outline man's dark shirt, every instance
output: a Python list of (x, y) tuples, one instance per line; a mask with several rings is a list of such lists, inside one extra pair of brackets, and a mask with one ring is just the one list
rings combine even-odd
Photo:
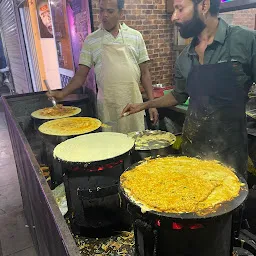
[[(215, 64), (229, 61), (228, 60), (229, 51), (231, 56), (231, 61), (237, 61), (243, 65), (238, 76), (238, 85), (244, 87), (245, 92), (248, 92), (249, 88), (253, 82), (256, 82), (256, 32), (237, 26), (229, 26), (224, 20), (220, 18), (218, 28), (213, 43), (206, 48), (204, 58), (204, 64)], [(180, 104), (185, 102), (189, 96), (186, 90), (187, 78), (192, 66), (192, 58), (195, 65), (200, 65), (197, 53), (195, 51), (195, 47), (197, 42), (197, 38), (194, 38), (191, 43), (183, 51), (178, 58), (175, 65), (175, 88), (172, 92), (173, 95), (178, 102)]]

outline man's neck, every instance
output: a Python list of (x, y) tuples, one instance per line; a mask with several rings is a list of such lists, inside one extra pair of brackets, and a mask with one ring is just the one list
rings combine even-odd
[(117, 35), (118, 37), (120, 25), (119, 22), (114, 28), (109, 31), (108, 32), (112, 34), (116, 39)]
[(201, 33), (198, 37), (199, 41), (199, 43), (203, 43), (201, 42), (207, 43), (207, 45), (211, 44), (212, 43), (214, 39), (218, 28), (219, 22), (218, 17), (211, 17), (207, 19), (206, 23), (206, 27)]

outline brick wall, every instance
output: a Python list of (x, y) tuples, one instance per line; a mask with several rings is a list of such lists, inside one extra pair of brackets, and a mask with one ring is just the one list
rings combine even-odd
[[(174, 31), (170, 19), (170, 15), (166, 13), (166, 0), (125, 0), (125, 6), (124, 11), (125, 15), (124, 22), (129, 26), (141, 32), (145, 41), (151, 61), (150, 62), (150, 70), (153, 84), (157, 83), (161, 83), (165, 85), (172, 85), (173, 69), (176, 56), (172, 50), (173, 36)], [(92, 0), (93, 17), (94, 21), (94, 27), (97, 28), (99, 24), (98, 14), (99, 12), (99, 0)]]
[(228, 12), (225, 14), (232, 14), (233, 18), (232, 23), (234, 25), (238, 25), (247, 27), (251, 29), (255, 29), (255, 22), (256, 12), (256, 8), (251, 8), (251, 9), (235, 11), (233, 12)]

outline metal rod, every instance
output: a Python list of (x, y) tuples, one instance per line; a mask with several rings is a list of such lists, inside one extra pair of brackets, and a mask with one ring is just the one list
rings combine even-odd
[[(43, 80), (46, 86), (49, 93), (51, 93), (52, 92), (49, 85), (47, 80)], [(56, 106), (57, 105), (56, 101), (54, 97), (49, 98), (51, 99), (53, 106)]]

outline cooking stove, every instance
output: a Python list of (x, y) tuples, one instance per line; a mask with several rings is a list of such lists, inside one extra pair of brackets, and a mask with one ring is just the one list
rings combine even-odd
[[(226, 255), (231, 256), (256, 256), (256, 238), (253, 234), (246, 230), (241, 230), (239, 237), (234, 240), (232, 238), (229, 234), (231, 221), (230, 216), (226, 216), (226, 218), (222, 217), (220, 221), (211, 222), (202, 224), (198, 222), (193, 224), (189, 223), (184, 224), (173, 222), (171, 227), (160, 228), (160, 221), (155, 225), (147, 223), (141, 219), (133, 220), (134, 224), (135, 246), (135, 255), (138, 256), (215, 256), (222, 256)], [(154, 227), (158, 225), (158, 229)]]
[(68, 207), (68, 215), (73, 233), (81, 235), (94, 236), (108, 235), (113, 232), (129, 228), (131, 224), (129, 215), (124, 208), (121, 207), (120, 197), (118, 191), (120, 176), (127, 167), (130, 166), (131, 158), (129, 152), (114, 159), (105, 160), (103, 163), (79, 164), (79, 163), (70, 165), (66, 163), (62, 162), (61, 163), (64, 174), (64, 181)]
[[(243, 208), (243, 204), (248, 194), (248, 187), (241, 189), (239, 195), (231, 201), (224, 202), (216, 209), (208, 212), (202, 215), (195, 213), (170, 213), (158, 212), (153, 210), (145, 211), (141, 208), (140, 204), (132, 200), (121, 185), (120, 190), (123, 205), (130, 214), (134, 228), (135, 246), (135, 251), (137, 256), (210, 256), (232, 256), (234, 247), (241, 247), (249, 250), (253, 255), (256, 251), (255, 243), (256, 239), (252, 238), (251, 244), (242, 242), (247, 238), (249, 233), (241, 237), (237, 238), (240, 228), (241, 213)], [(246, 184), (244, 178), (238, 175), (241, 182)], [(130, 167), (127, 171), (132, 169), (139, 163)], [(240, 249), (238, 253), (247, 253)]]

